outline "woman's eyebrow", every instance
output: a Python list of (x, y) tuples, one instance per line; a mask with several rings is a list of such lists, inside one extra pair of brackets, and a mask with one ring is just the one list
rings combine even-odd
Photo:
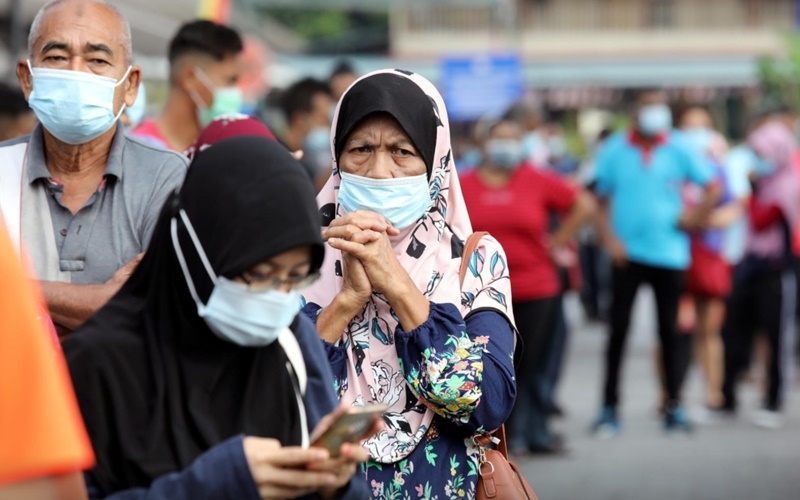
[(392, 138), (388, 141), (390, 146), (397, 147), (405, 147), (416, 151), (416, 148), (409, 138), (399, 137), (397, 138)]
[(370, 138), (369, 137), (361, 136), (353, 136), (348, 140), (346, 144), (364, 143), (368, 143), (370, 142)]

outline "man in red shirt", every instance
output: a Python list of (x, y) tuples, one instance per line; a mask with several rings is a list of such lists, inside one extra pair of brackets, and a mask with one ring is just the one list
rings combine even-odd
[[(514, 316), (524, 344), (520, 370), (517, 374), (518, 392), (517, 403), (508, 423), (510, 446), (515, 452), (551, 453), (563, 451), (563, 442), (549, 431), (541, 388), (547, 359), (554, 354), (545, 349), (555, 328), (557, 298), (560, 288), (555, 259), (596, 207), (590, 195), (554, 174), (536, 168), (526, 163), (521, 128), (517, 123), (503, 120), (492, 126), (485, 147), (485, 161), (477, 169), (466, 174), (460, 181), (474, 230), (490, 232), (501, 244), (506, 252), (511, 279)], [(563, 224), (553, 234), (549, 230), (549, 215), (554, 212), (564, 215)]]

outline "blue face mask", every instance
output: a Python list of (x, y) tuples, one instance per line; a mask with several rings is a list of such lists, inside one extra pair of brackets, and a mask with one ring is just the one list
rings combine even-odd
[(550, 157), (559, 159), (564, 157), (568, 154), (568, 149), (566, 141), (563, 136), (558, 135), (556, 136), (552, 136), (547, 139), (547, 146)]
[(326, 151), (330, 154), (331, 150), (330, 143), (331, 138), (330, 135), (330, 129), (326, 127), (318, 126), (317, 127), (313, 127), (305, 139), (303, 147), (303, 151), (312, 151), (310, 152)]
[(313, 164), (317, 172), (321, 172), (330, 169), (332, 161), (332, 154), (330, 144), (330, 128), (318, 126), (311, 129), (304, 142), (302, 149), (304, 155), (304, 159)]
[(32, 67), (28, 60), (28, 66), (32, 76), (33, 89), (29, 97), (29, 104), (45, 129), (62, 142), (74, 145), (83, 144), (95, 139), (109, 130), (125, 109), (124, 102), (118, 112), (113, 111), (114, 94), (116, 87), (125, 82), (130, 71), (130, 66), (120, 81), (84, 72), (78, 71)]
[(432, 203), (426, 173), (418, 176), (384, 179), (374, 179), (346, 173), (340, 171), (341, 181), (338, 193), (338, 202), (346, 213), (362, 210), (372, 211), (381, 214), (396, 228), (401, 230), (410, 226), (421, 218), (428, 210)]
[(760, 178), (767, 177), (771, 175), (775, 172), (777, 168), (775, 164), (771, 161), (759, 156), (754, 153), (754, 157), (753, 166), (752, 170), (755, 175)]
[(714, 136), (711, 130), (704, 127), (692, 127), (683, 130), (683, 134), (692, 149), (699, 154), (705, 156), (709, 153), (709, 149)]
[(524, 148), (521, 141), (510, 139), (492, 139), (486, 142), (486, 151), (487, 159), (491, 165), (504, 170), (513, 170), (519, 167), (523, 161), (525, 156)]
[(539, 133), (533, 132), (529, 132), (524, 135), (523, 140), (523, 146), (525, 155), (527, 158), (531, 158), (539, 152), (545, 145), (545, 144), (542, 138)]
[(638, 127), (640, 132), (647, 136), (655, 136), (669, 131), (672, 125), (672, 117), (671, 112), (668, 106), (664, 104), (654, 104), (650, 105), (645, 105), (640, 108), (638, 114)]
[(197, 305), (199, 316), (204, 319), (210, 330), (223, 340), (245, 347), (259, 347), (268, 345), (277, 340), (283, 330), (289, 327), (301, 308), (302, 298), (298, 289), (286, 293), (276, 290), (253, 292), (246, 286), (223, 277), (216, 277), (185, 212), (181, 210), (180, 215), (209, 276), (214, 283), (214, 287), (206, 304), (202, 303), (197, 294), (180, 245), (177, 232), (177, 218), (171, 220), (171, 234), (174, 247), (190, 292)]
[(463, 155), (461, 162), (464, 167), (475, 167), (481, 164), (483, 160), (483, 155), (481, 151), (478, 147), (470, 147)]

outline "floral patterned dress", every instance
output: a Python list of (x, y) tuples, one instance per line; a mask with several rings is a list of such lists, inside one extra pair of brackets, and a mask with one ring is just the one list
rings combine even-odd
[[(394, 333), (395, 345), (403, 373), (386, 372), (378, 378), (388, 392), (396, 385), (407, 391), (414, 387), (422, 403), (436, 413), (422, 440), (410, 454), (396, 464), (368, 463), (361, 469), (375, 499), (451, 499), (474, 498), (477, 481), (477, 452), (473, 449), (471, 438), (479, 431), (498, 428), (513, 406), (515, 391), (513, 380), (513, 334), (506, 318), (490, 310), (478, 311), (469, 316), (465, 324), (457, 308), (450, 304), (432, 304), (430, 316), (426, 322), (412, 332), (404, 332), (398, 327)], [(347, 386), (347, 359), (345, 351), (351, 347), (347, 342), (336, 345), (324, 342), (334, 374), (334, 387), (341, 397)], [(492, 394), (491, 405), (483, 404), (480, 398), (475, 399), (475, 389), (479, 385), (482, 393)], [(315, 304), (307, 304), (303, 311), (314, 320), (321, 309)], [(475, 402), (465, 407), (459, 403), (465, 400)]]

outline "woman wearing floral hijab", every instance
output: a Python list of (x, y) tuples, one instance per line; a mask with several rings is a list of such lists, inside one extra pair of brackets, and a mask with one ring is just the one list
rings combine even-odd
[(323, 217), (324, 237), (331, 248), (321, 269), (322, 279), (305, 293), (305, 313), (316, 319), (334, 374), (336, 389), (341, 399), (354, 406), (382, 403), (389, 405), (383, 432), (363, 443), (373, 459), (363, 469), (374, 498), (473, 498), (477, 481), (478, 459), (471, 437), (498, 429), (511, 411), (516, 391), (513, 366), (514, 334), (509, 278), (504, 251), (493, 237), (484, 237), (470, 256), (463, 285), (458, 281), (464, 245), (472, 230), (452, 159), (449, 125), (443, 101), (432, 84), (420, 76), (400, 70), (383, 70), (362, 77), (343, 95), (334, 117), (332, 135), (333, 172), (317, 199)]

